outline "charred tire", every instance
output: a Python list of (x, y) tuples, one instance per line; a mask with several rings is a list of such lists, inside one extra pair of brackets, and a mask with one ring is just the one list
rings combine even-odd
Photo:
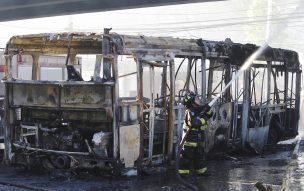
[(0, 148), (0, 162), (1, 164), (4, 156), (4, 150), (1, 150)]
[(112, 165), (113, 165), (113, 167), (112, 172), (111, 172), (114, 177), (119, 177), (121, 175), (121, 171), (123, 167), (121, 161), (119, 160), (115, 160), (117, 161), (114, 161)]
[(268, 138), (267, 143), (270, 145), (275, 145), (279, 140), (279, 135), (278, 130), (274, 129), (275, 128), (270, 128), (268, 134)]
[(54, 162), (55, 166), (60, 169), (65, 169), (70, 167), (70, 162), (71, 162), (69, 157), (64, 155), (62, 156), (60, 156), (56, 157), (56, 158)]
[(267, 144), (271, 145), (275, 145), (278, 141), (279, 143), (280, 137), (280, 126), (279, 117), (275, 115), (275, 116), (272, 117), (270, 123), (269, 129), (268, 136)]

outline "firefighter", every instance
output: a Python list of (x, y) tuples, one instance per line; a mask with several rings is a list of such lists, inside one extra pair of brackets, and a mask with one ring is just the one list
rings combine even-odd
[(193, 92), (187, 92), (184, 98), (183, 103), (186, 108), (183, 127), (183, 138), (188, 130), (189, 130), (188, 136), (185, 138), (185, 142), (181, 151), (180, 165), (178, 171), (179, 175), (188, 175), (191, 173), (195, 174), (199, 176), (202, 175), (206, 175), (207, 168), (204, 163), (201, 159), (204, 152), (203, 148), (204, 140), (204, 133), (207, 128), (207, 120), (212, 117), (213, 113), (212, 109), (208, 104), (204, 105), (201, 105), (201, 102), (197, 95)]

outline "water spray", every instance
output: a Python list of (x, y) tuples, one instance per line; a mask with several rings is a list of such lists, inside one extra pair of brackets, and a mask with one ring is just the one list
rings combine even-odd
[[(286, 19), (286, 21), (280, 24), (277, 28), (275, 32), (270, 36), (269, 35), (269, 22), (267, 28), (266, 40), (263, 45), (258, 48), (244, 63), (240, 69), (236, 74), (232, 76), (232, 78), (228, 84), (224, 87), (220, 93), (216, 95), (216, 96), (212, 101), (208, 103), (208, 104), (211, 108), (214, 104), (220, 97), (231, 85), (242, 73), (252, 65), (253, 61), (257, 59), (264, 51), (268, 46), (278, 35), (280, 33), (285, 29), (288, 23), (288, 19)], [(289, 18), (300, 10), (301, 6), (301, 2), (297, 7), (295, 11), (289, 15), (286, 16), (286, 18)], [(268, 19), (270, 18), (268, 12)]]
[(245, 62), (240, 69), (232, 78), (229, 82), (215, 98), (209, 103), (208, 104), (211, 108), (214, 104), (218, 99), (231, 85), (242, 73), (252, 65), (253, 61), (257, 59), (263, 52), (268, 46), (267, 40), (263, 45), (256, 50)]
[[(276, 38), (279, 32), (283, 31), (278, 29), (285, 29), (288, 22), (288, 18), (286, 21), (285, 22), (280, 24), (277, 29), (272, 35), (273, 36), (269, 36), (269, 23), (268, 23), (266, 36), (266, 40), (263, 45), (258, 48), (244, 63), (241, 67), (239, 71), (234, 75), (230, 81), (222, 90), (212, 101), (208, 103), (208, 104), (211, 108), (220, 97), (231, 85), (242, 73), (252, 65), (253, 61), (257, 59), (264, 51), (273, 40), (275, 38)], [(176, 164), (175, 169), (176, 167), (176, 174), (179, 181), (183, 184), (189, 188), (194, 191), (199, 191), (198, 187), (182, 179), (178, 172), (179, 164), (179, 159), (181, 151), (182, 148), (185, 142), (187, 136), (189, 132), (189, 130), (188, 130), (183, 138), (180, 143), (178, 148)], [(299, 11), (301, 6), (300, 5), (302, 4), (299, 4), (294, 12), (290, 14), (290, 15), (285, 18), (287, 18)], [(268, 19), (271, 18), (269, 17), (270, 13), (268, 13)], [(271, 4), (267, 5), (270, 6), (270, 5)]]

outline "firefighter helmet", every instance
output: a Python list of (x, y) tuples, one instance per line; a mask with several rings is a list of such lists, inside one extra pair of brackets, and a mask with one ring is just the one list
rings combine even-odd
[(194, 104), (195, 99), (197, 95), (193, 92), (192, 91), (188, 91), (185, 95), (183, 99), (183, 105), (188, 106), (190, 106), (193, 102)]

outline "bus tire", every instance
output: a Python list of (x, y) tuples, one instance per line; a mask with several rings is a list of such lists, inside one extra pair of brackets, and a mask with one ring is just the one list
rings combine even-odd
[(268, 133), (268, 137), (267, 144), (271, 145), (275, 145), (279, 140), (279, 136), (278, 131), (274, 128), (270, 128)]

